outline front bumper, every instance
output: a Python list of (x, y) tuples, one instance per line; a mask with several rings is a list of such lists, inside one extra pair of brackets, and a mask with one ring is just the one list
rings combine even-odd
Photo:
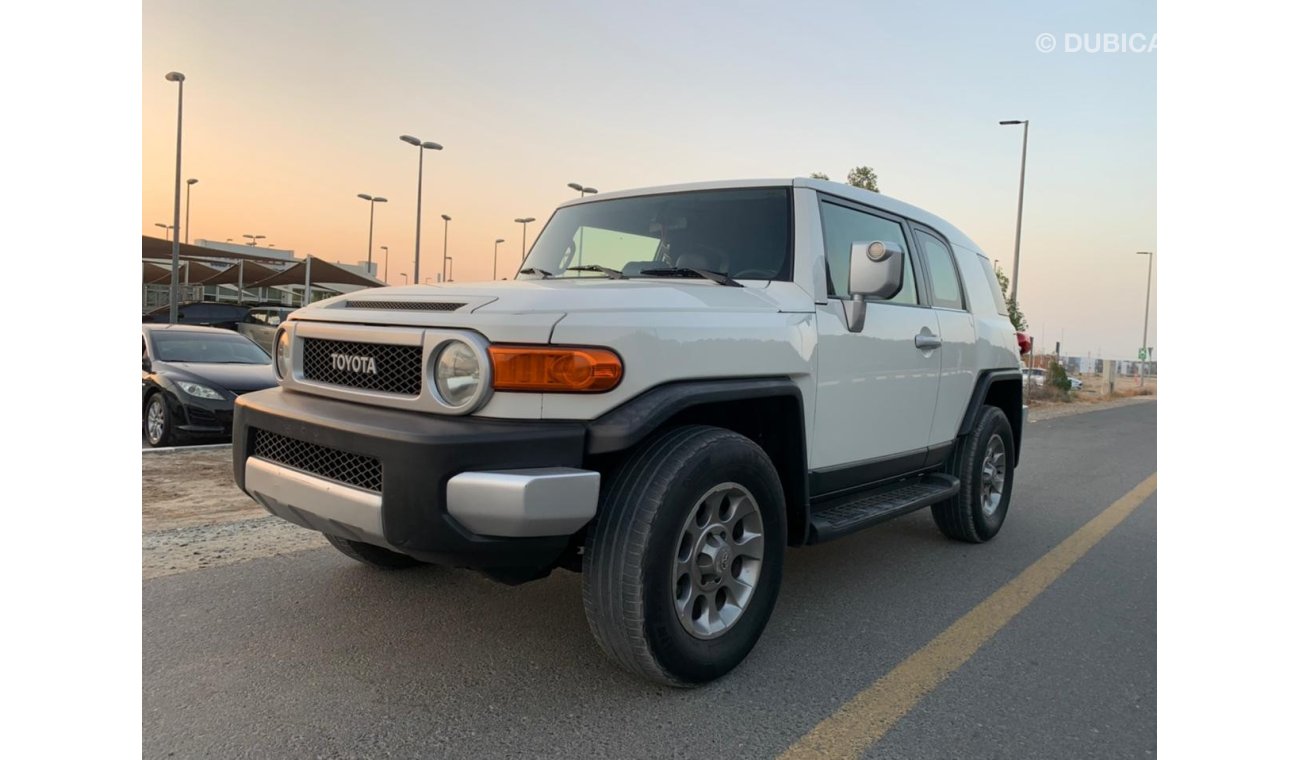
[(600, 475), (581, 469), (586, 428), (580, 422), (504, 421), (468, 417), (447, 417), (367, 406), (275, 388), (239, 397), (235, 405), (233, 440), (234, 473), (237, 485), (275, 515), (320, 532), (387, 547), (431, 563), (493, 571), (522, 571), (552, 567), (569, 545), (570, 537), (595, 514)]

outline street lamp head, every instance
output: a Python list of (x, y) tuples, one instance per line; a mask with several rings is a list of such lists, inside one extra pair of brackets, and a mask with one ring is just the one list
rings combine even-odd
[(195, 178), (191, 178), (186, 180), (188, 185), (192, 185), (196, 184), (200, 181), (199, 180)]
[(506, 239), (496, 239), (495, 242), (495, 244), (499, 244), (507, 241), (504, 240)]
[(535, 218), (529, 217), (527, 218), (516, 218), (514, 221), (517, 223), (530, 223), (536, 220)]
[(399, 139), (403, 141), (416, 146), (420, 146), (421, 142), (418, 138), (408, 135), (401, 135)]
[(429, 141), (426, 141), (421, 144), (421, 148), (432, 150), (442, 150), (443, 146), (437, 143)]
[(1138, 255), (1151, 255), (1151, 252), (1147, 251), (1139, 251), (1135, 253)]
[(566, 186), (576, 191), (582, 192), (584, 190), (583, 186), (579, 183), (574, 182), (570, 182)]
[(166, 73), (165, 77), (166, 81), (179, 82), (183, 82), (185, 79), (185, 75), (182, 73), (174, 71)]
[(585, 187), (580, 191), (584, 193), (596, 194), (598, 193), (597, 189), (590, 187)]
[(367, 194), (362, 193), (357, 195), (358, 198), (368, 201), (374, 201), (373, 197)]
[(442, 214), (441, 217), (444, 221), (448, 221), (448, 223), (451, 219), (450, 215)]
[(373, 197), (373, 202), (380, 203), (385, 203), (389, 201), (386, 198), (378, 196)]
[(1017, 125), (1021, 124), (1026, 123), (1027, 120), (1004, 120), (999, 122), (1000, 125)]

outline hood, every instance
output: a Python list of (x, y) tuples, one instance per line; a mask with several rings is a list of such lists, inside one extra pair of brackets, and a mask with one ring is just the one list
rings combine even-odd
[(220, 363), (156, 362), (154, 370), (174, 380), (182, 380), (201, 383), (219, 390), (226, 390), (234, 392), (244, 392), (274, 387), (277, 384), (271, 364), (258, 365), (248, 364)]

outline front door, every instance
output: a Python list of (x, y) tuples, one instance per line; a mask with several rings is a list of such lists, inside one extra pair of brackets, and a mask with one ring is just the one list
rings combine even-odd
[[(921, 466), (929, 440), (940, 379), (940, 359), (935, 340), (940, 334), (938, 318), (921, 299), (914, 257), (900, 219), (824, 197), (820, 204), (828, 273), (829, 302), (818, 306), (817, 395), (813, 440), (810, 455), (813, 495), (838, 490)], [(862, 332), (849, 332), (843, 299), (848, 297), (848, 259), (853, 242), (894, 241), (905, 251), (904, 282), (901, 292), (888, 301), (868, 301)]]

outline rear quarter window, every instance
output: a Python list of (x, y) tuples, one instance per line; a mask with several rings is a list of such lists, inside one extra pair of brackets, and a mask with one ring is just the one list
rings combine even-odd
[(988, 285), (989, 292), (992, 298), (994, 308), (999, 315), (1009, 316), (1009, 310), (1001, 291), (992, 263), (985, 256), (977, 256), (981, 268), (984, 274), (984, 278)]

